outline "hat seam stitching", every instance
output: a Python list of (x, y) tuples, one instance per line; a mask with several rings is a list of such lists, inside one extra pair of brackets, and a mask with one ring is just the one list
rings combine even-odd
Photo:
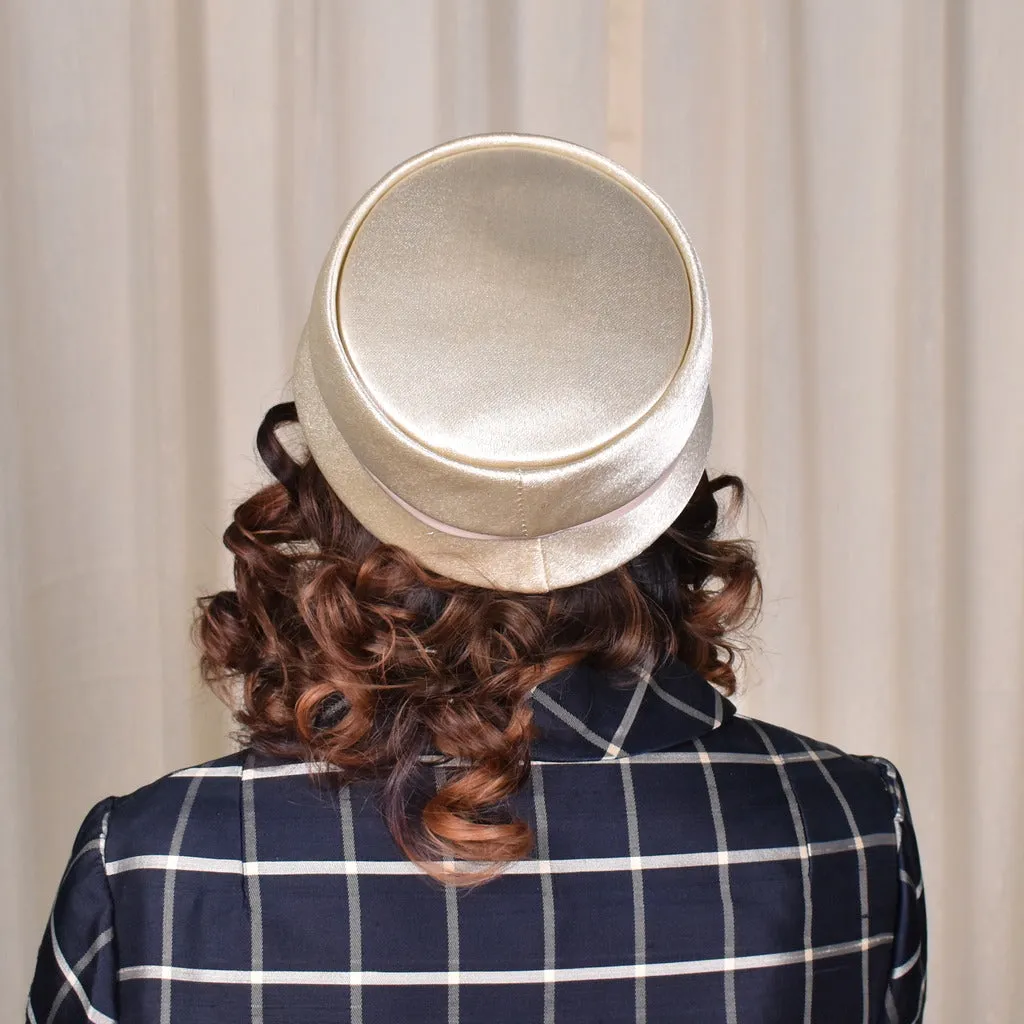
[(516, 491), (517, 509), (518, 517), (520, 522), (521, 536), (525, 538), (529, 536), (526, 523), (525, 516), (523, 498), (523, 473), (521, 468), (517, 470), (517, 487)]

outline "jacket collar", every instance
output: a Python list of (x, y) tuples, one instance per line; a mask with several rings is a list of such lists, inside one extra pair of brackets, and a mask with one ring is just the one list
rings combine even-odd
[(531, 695), (533, 715), (539, 733), (531, 743), (531, 758), (536, 761), (567, 761), (612, 759), (625, 755), (664, 750), (703, 736), (724, 723), (735, 713), (735, 706), (693, 669), (677, 658), (668, 659), (651, 673), (635, 672), (618, 676), (581, 662), (537, 687)]
[[(706, 735), (732, 717), (736, 708), (695, 670), (677, 658), (669, 658), (651, 673), (640, 671), (616, 673), (582, 662), (566, 670), (534, 689), (529, 698), (537, 732), (529, 746), (532, 761), (579, 761), (606, 760), (634, 754), (666, 750)], [(329, 727), (344, 713), (345, 705), (341, 699), (324, 707), (317, 718), (317, 727)], [(428, 756), (439, 756), (434, 750)]]

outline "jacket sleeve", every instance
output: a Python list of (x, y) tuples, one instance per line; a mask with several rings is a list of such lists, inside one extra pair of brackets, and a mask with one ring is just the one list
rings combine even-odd
[(923, 1019), (927, 970), (927, 949), (926, 916), (923, 879), (917, 843), (903, 780), (894, 765), (884, 758), (871, 758), (879, 767), (893, 803), (899, 876), (899, 896), (897, 913), (893, 928), (892, 960), (884, 1007), (878, 1019), (886, 1024), (919, 1024)]
[(49, 920), (40, 945), (26, 1012), (26, 1024), (84, 1024), (116, 1024), (116, 945), (114, 939), (113, 906), (104, 863), (104, 849), (108, 816), (115, 799), (109, 796), (90, 810), (78, 831), (67, 866), (58, 888)]

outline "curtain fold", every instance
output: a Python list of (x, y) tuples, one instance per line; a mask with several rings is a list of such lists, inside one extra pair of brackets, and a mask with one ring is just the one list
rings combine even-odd
[(1008, 1022), (1024, 1000), (1024, 889), (1019, 864), (1024, 835), (1024, 346), (1024, 8), (1007, 0), (880, 3), (676, 0), (352, 0), (95, 1), (11, 0), (0, 5), (0, 675), (2, 744), (0, 866), (2, 1011), (17, 1019), (46, 915), (77, 824), (93, 802), (229, 748), (227, 715), (199, 686), (188, 634), (195, 597), (231, 579), (220, 537), (235, 504), (262, 481), (252, 445), (264, 409), (287, 396), (291, 358), (321, 259), (351, 204), (396, 162), (451, 136), (502, 129), (558, 135), (608, 153), (641, 176), (672, 205), (692, 237), (706, 269), (715, 326), (716, 469), (741, 473), (752, 491), (745, 528), (759, 541), (767, 586), (766, 612), (740, 708), (858, 752), (891, 756), (904, 773), (920, 838), (933, 932), (929, 1022)]

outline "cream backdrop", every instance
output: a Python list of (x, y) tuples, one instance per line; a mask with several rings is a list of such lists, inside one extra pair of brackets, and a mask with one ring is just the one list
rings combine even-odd
[(262, 410), (286, 396), (289, 364), (320, 260), (348, 206), (394, 162), (453, 135), (510, 128), (562, 136), (609, 153), (646, 178), (676, 209), (704, 258), (716, 328), (714, 467), (742, 472), (755, 494), (748, 525), (761, 544), (768, 587), (762, 645), (741, 707), (854, 750), (891, 756), (904, 771), (922, 846), (931, 921), (930, 1024), (1018, 1021), (1024, 999), (1024, 754), (1024, 131), (1024, 4), (960, 0), (819, 0), (813, 3), (664, 0), (418, 0), (353, 2), (0, 0), (0, 420), (2, 464), (0, 631), (0, 789), (1, 1011), (16, 1020), (55, 886), (81, 816), (95, 800), (229, 748), (224, 714), (198, 687), (187, 633), (195, 595), (230, 578), (218, 539), (233, 505), (261, 479), (251, 448)]

